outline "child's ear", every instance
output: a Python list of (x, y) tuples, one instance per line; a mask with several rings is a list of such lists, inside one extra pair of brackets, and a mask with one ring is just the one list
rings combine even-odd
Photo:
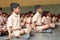
[(13, 12), (15, 9), (17, 8), (13, 8)]

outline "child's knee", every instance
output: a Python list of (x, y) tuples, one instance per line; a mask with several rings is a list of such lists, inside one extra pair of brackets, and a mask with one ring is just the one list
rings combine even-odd
[(31, 29), (27, 28), (25, 29), (25, 33), (30, 33), (31, 31)]
[(20, 34), (24, 34), (25, 32), (25, 30), (20, 30)]

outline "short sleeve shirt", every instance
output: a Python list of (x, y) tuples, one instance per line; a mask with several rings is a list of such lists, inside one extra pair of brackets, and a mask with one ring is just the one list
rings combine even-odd
[(15, 29), (20, 27), (20, 15), (16, 15), (15, 13), (11, 13), (13, 14), (8, 18), (7, 23), (7, 27), (11, 27)]
[(37, 12), (36, 13), (33, 17), (32, 22), (36, 21), (36, 25), (41, 25), (42, 24), (41, 21), (41, 14)]

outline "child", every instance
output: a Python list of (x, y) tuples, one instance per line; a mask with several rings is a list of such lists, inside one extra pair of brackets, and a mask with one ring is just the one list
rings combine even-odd
[(55, 25), (59, 27), (60, 25), (60, 14), (59, 14), (55, 17), (56, 19), (56, 21)]
[(30, 36), (34, 36), (35, 34), (34, 30), (32, 26), (32, 20), (34, 13), (31, 11), (28, 12), (28, 17), (26, 21), (26, 25), (25, 23), (26, 27), (26, 28), (30, 29), (28, 31), (30, 32)]
[[(42, 23), (47, 24), (51, 23), (51, 17), (49, 13), (51, 12), (48, 11), (44, 11), (42, 14)], [(48, 14), (49, 14), (49, 15), (48, 16)]]
[(2, 8), (0, 6), (0, 35), (1, 35), (5, 34), (6, 30), (5, 32), (4, 25), (4, 20), (2, 14)]
[(28, 15), (26, 22), (25, 26), (26, 24), (26, 28), (30, 29), (27, 31), (30, 32), (31, 32), (32, 28), (32, 22), (33, 12), (29, 11), (31, 12), (28, 12), (27, 16)]
[(27, 28), (31, 28), (32, 20), (32, 16), (33, 16), (32, 12), (28, 12), (27, 16), (28, 15), (26, 22), (26, 26)]
[(0, 33), (2, 30), (2, 26), (3, 22), (2, 17), (2, 8), (0, 6)]
[(2, 29), (3, 29), (5, 33), (8, 33), (7, 30), (8, 32), (7, 28), (7, 24), (6, 26), (7, 20), (7, 13), (5, 12), (2, 13), (3, 19), (4, 24)]
[(20, 14), (19, 16), (20, 9), (20, 5), (17, 3), (11, 3), (10, 8), (12, 12), (12, 13), (8, 19), (7, 22), (7, 27), (9, 35), (9, 38), (6, 40), (11, 40), (12, 37), (20, 37), (21, 34), (28, 33), (26, 31), (29, 29), (22, 29), (20, 23)]
[(41, 5), (36, 5), (35, 7), (36, 13), (33, 17), (32, 24), (33, 24), (33, 28), (34, 28), (36, 32), (42, 32), (42, 30), (49, 28), (49, 27), (48, 23), (47, 25), (42, 25), (42, 21), (41, 23), (42, 19), (41, 21), (42, 17), (41, 19), (42, 8)]
[(9, 39), (10, 40), (11, 40), (12, 37), (20, 37), (20, 34), (23, 34), (24, 31), (20, 29), (22, 29), (20, 26), (20, 14), (19, 16), (20, 9), (20, 5), (17, 3), (11, 3), (10, 8), (12, 12), (11, 17), (10, 15), (7, 21), (7, 27), (9, 35), (9, 38), (7, 40)]
[(55, 14), (53, 15), (52, 16), (52, 22), (54, 23), (58, 22), (56, 21), (57, 19)]
[(6, 18), (7, 14), (8, 13), (4, 12), (2, 14), (5, 25), (7, 21), (7, 16)]
[(25, 15), (23, 14), (21, 14), (20, 19), (22, 29), (23, 28), (25, 24), (24, 25), (24, 21)]
[(44, 11), (42, 15), (43, 15), (42, 18), (42, 23), (45, 24), (49, 24), (51, 28), (54, 28), (55, 26), (54, 22), (52, 22), (51, 13), (48, 11)]

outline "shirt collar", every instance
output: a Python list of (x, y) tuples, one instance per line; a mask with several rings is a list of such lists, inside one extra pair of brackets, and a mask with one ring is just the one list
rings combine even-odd
[(42, 15), (40, 13), (36, 12), (37, 15)]
[(13, 12), (12, 14), (16, 17), (19, 16)]

